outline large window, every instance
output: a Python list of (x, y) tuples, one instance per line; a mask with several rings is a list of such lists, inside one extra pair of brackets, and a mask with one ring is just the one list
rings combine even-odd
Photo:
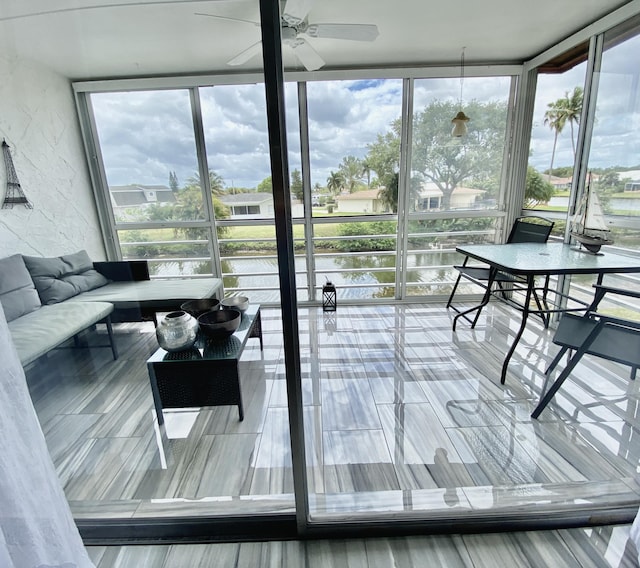
[[(406, 256), (404, 273), (407, 296), (440, 295), (448, 294), (454, 276), (450, 267), (458, 261), (454, 246), (462, 242), (495, 242), (499, 237), (499, 226), (495, 216), (477, 214), (482, 211), (496, 212), (501, 204), (503, 163), (509, 101), (510, 77), (474, 77), (466, 80), (464, 84), (468, 99), (460, 100), (460, 83), (453, 79), (421, 79), (415, 81), (411, 154), (410, 182), (406, 190), (408, 215)], [(460, 137), (452, 136), (452, 119), (461, 108), (470, 119), (467, 124), (467, 133)]]
[[(467, 78), (464, 84), (469, 99), (459, 101), (459, 81), (452, 79), (421, 79), (415, 81), (411, 173), (408, 201), (410, 211), (415, 213), (426, 212), (460, 210), (497, 209), (504, 151), (510, 78), (490, 77)], [(459, 137), (452, 136), (452, 119), (461, 108), (470, 119), (467, 124), (467, 133)]]
[[(249, 295), (254, 302), (279, 303), (278, 263), (274, 223), (275, 209), (271, 173), (264, 83), (244, 85), (228, 85), (199, 88), (202, 104), (202, 117), (208, 166), (212, 183), (212, 194), (214, 202), (221, 273), (227, 293), (240, 292)], [(297, 113), (297, 93), (295, 84), (287, 84), (286, 89), (287, 134), (290, 166), (291, 208), (293, 217), (304, 216), (303, 191), (300, 158), (300, 140)], [(298, 286), (300, 299), (308, 300), (306, 270), (303, 257), (297, 260)], [(304, 227), (300, 226), (296, 236), (300, 243), (304, 243)]]
[(402, 82), (398, 80), (362, 80), (348, 81), (313, 82), (307, 84), (308, 98), (311, 180), (313, 191), (313, 216), (375, 215), (395, 212), (397, 208), (397, 191), (400, 150), (399, 136), (402, 93)]
[[(592, 173), (592, 187), (598, 194), (605, 214), (619, 216), (640, 216), (640, 138), (638, 123), (640, 116), (640, 88), (638, 79), (640, 75), (640, 63), (636, 56), (640, 49), (640, 34), (621, 41), (613, 34), (607, 34), (600, 73), (597, 78), (597, 100), (589, 160), (589, 169)], [(615, 239), (620, 245), (637, 247), (639, 243), (620, 223), (611, 224)]]
[(587, 62), (582, 62), (563, 72), (541, 72), (538, 77), (532, 129), (524, 208), (542, 211), (567, 211), (570, 197), (576, 153), (577, 138), (583, 103), (583, 91)]

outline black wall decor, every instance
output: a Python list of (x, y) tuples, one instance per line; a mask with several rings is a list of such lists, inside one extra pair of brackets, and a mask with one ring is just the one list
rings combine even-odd
[(3, 209), (12, 209), (14, 204), (24, 204), (27, 208), (32, 209), (33, 207), (23, 192), (14, 167), (9, 148), (9, 146), (3, 138), (2, 147), (7, 175), (7, 188), (2, 206)]

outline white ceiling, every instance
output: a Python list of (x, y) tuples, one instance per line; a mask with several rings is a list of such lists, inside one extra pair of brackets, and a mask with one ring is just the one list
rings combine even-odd
[[(225, 63), (260, 38), (260, 29), (251, 24), (195, 15), (202, 13), (259, 21), (258, 0), (171, 0), (0, 0), (0, 56), (16, 54), (38, 61), (73, 80), (175, 74), (209, 73), (219, 71), (253, 71), (261, 69), (261, 56), (255, 57), (240, 67), (230, 67)], [(380, 34), (374, 42), (367, 42), (313, 38), (308, 41), (326, 62), (325, 69), (365, 66), (414, 66), (437, 63), (459, 63), (462, 46), (466, 46), (466, 63), (519, 63), (527, 60), (624, 4), (627, 0), (452, 0), (435, 3), (424, 0), (314, 0), (308, 16), (309, 23), (356, 23), (377, 24)], [(300, 64), (285, 47), (285, 65), (287, 69), (302, 69)]]

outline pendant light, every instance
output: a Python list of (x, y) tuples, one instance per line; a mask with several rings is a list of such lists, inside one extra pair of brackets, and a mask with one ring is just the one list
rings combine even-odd
[(467, 128), (466, 124), (470, 119), (466, 116), (462, 110), (462, 101), (464, 77), (464, 60), (465, 48), (463, 46), (461, 56), (461, 67), (460, 90), (460, 109), (461, 109), (451, 121), (453, 125), (452, 134), (453, 137), (461, 137), (467, 134)]

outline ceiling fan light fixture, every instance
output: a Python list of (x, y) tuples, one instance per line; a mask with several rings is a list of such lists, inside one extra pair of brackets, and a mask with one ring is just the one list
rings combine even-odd
[[(451, 133), (453, 137), (461, 137), (467, 134), (467, 127), (466, 123), (470, 120), (461, 109), (451, 121), (454, 126)], [(460, 107), (462, 110), (464, 74), (464, 56), (466, 47), (463, 46), (461, 56), (461, 64), (460, 87), (460, 102), (459, 100)]]
[(470, 120), (464, 113), (463, 111), (459, 111), (456, 115), (451, 121), (454, 126), (452, 130), (452, 136), (457, 137), (461, 137), (467, 134), (467, 127), (466, 123)]

